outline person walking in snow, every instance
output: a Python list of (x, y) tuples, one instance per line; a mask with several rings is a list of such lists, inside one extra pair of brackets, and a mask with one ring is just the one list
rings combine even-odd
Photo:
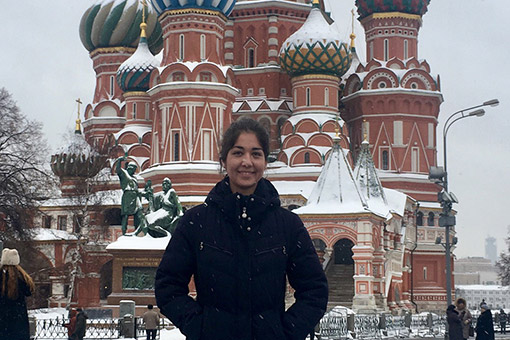
[(470, 328), (472, 327), (472, 315), (466, 305), (466, 300), (462, 298), (458, 298), (456, 301), (456, 309), (459, 314), (460, 317), (462, 322), (463, 338), (465, 340), (467, 340), (469, 337)]
[[(155, 283), (155, 295), (160, 311), (172, 321), (189, 340), (203, 339), (208, 340), (304, 340), (326, 311), (328, 293), (327, 280), (307, 230), (297, 215), (281, 207), (278, 192), (272, 184), (263, 177), (269, 154), (269, 139), (266, 130), (257, 122), (251, 119), (240, 119), (232, 124), (223, 135), (219, 160), (227, 175), (209, 193), (204, 203), (187, 211), (180, 220), (164, 254), (156, 274)], [(295, 303), (285, 311), (286, 278), (294, 290)], [(192, 276), (196, 287), (196, 300), (189, 296), (188, 285)]]
[(153, 305), (149, 303), (147, 307), (148, 311), (147, 310), (143, 315), (143, 320), (145, 327), (146, 332), (147, 340), (155, 340), (156, 338), (157, 329), (159, 325), (160, 318), (158, 313), (157, 312), (153, 310)]
[(76, 326), (76, 320), (77, 312), (74, 308), (69, 311), (69, 322), (64, 324), (64, 327), (66, 327), (68, 331), (68, 340), (73, 340), (73, 333), (75, 332)]
[(462, 321), (460, 316), (454, 305), (449, 305), (446, 312), (447, 316), (447, 317), (449, 340), (463, 340)]
[(86, 321), (88, 317), (84, 311), (80, 308), (77, 308), (76, 324), (74, 333), (72, 335), (72, 339), (75, 340), (83, 340), (84, 337), (86, 333)]
[(17, 249), (4, 248), (0, 261), (0, 340), (30, 340), (29, 323), (26, 302), (25, 298), (33, 294), (35, 286), (32, 279), (19, 264), (20, 258)]
[(491, 311), (486, 303), (480, 304), (481, 313), (477, 320), (476, 329), (475, 327), (476, 333), (476, 340), (494, 340), (495, 338), (494, 332), (493, 319)]
[(501, 332), (502, 334), (506, 334), (506, 325), (508, 317), (504, 310), (502, 309), (500, 309), (499, 317), (499, 321)]

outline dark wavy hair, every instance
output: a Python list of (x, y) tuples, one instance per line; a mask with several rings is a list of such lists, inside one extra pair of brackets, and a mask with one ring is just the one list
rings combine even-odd
[(221, 163), (225, 163), (227, 156), (228, 152), (232, 149), (241, 133), (246, 132), (250, 133), (254, 133), (256, 137), (262, 148), (266, 161), (268, 160), (269, 154), (269, 136), (265, 128), (258, 122), (250, 118), (242, 118), (230, 124), (230, 126), (225, 132), (222, 139), (220, 154), (219, 158)]

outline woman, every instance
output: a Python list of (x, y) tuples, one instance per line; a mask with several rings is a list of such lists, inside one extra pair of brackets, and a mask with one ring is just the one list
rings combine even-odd
[(0, 263), (0, 340), (30, 340), (28, 316), (25, 297), (31, 295), (34, 291), (34, 284), (32, 279), (23, 269), (19, 264), (20, 260), (19, 255), (16, 249), (5, 248), (2, 252)]
[(494, 340), (495, 338), (494, 331), (492, 314), (486, 303), (483, 303), (480, 305), (481, 313), (477, 320), (476, 329), (475, 327), (476, 333), (476, 340)]
[(447, 320), (449, 333), (449, 339), (452, 340), (463, 340), (462, 323), (461, 319), (458, 312), (455, 310), (455, 306), (453, 305), (449, 305), (446, 312), (447, 316)]
[(456, 301), (456, 309), (459, 314), (462, 323), (463, 339), (466, 340), (469, 338), (469, 331), (472, 326), (471, 325), (472, 320), (472, 316), (469, 310), (467, 309), (466, 304), (466, 300), (462, 298), (458, 298)]
[[(263, 178), (269, 154), (269, 142), (267, 133), (261, 125), (250, 119), (242, 119), (233, 123), (224, 134), (220, 154), (220, 162), (228, 175), (212, 189), (204, 203), (186, 212), (171, 239), (156, 274), (155, 291), (157, 303), (162, 313), (172, 321), (189, 340), (230, 340), (302, 340), (309, 334), (325, 312), (328, 292), (326, 278), (308, 233), (298, 216), (281, 207), (277, 191), (269, 181)], [(286, 277), (295, 291), (296, 302), (285, 312)], [(193, 275), (197, 294), (196, 301), (188, 296), (188, 283)]]
[(71, 309), (69, 312), (69, 322), (64, 324), (64, 327), (66, 327), (68, 331), (68, 339), (70, 340), (74, 340), (73, 335), (75, 331), (76, 327), (76, 320), (77, 312), (75, 309)]

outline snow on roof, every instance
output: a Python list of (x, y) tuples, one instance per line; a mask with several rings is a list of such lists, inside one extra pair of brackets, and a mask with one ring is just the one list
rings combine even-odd
[[(320, 113), (313, 113), (308, 112), (300, 114), (295, 114), (288, 118), (288, 121), (293, 125), (291, 126), (296, 126), (301, 120), (308, 119), (315, 121), (318, 125), (319, 127), (323, 126), (326, 122), (332, 120), (336, 120), (337, 116), (335, 114), (319, 112)], [(340, 126), (343, 126), (343, 120), (339, 118), (339, 122)]]
[(335, 213), (350, 213), (363, 212), (367, 211), (368, 206), (355, 181), (348, 161), (343, 150), (336, 140), (332, 152), (326, 162), (306, 205), (293, 211), (298, 214), (317, 214), (324, 213), (328, 214)]
[(340, 35), (335, 26), (328, 23), (319, 8), (312, 8), (305, 23), (295, 32), (288, 38), (284, 42), (281, 47), (280, 54), (288, 48), (293, 49), (305, 43), (312, 44), (319, 41), (325, 46), (330, 43), (334, 43), (338, 47), (341, 42), (338, 38)]
[(113, 134), (116, 140), (118, 140), (121, 135), (128, 132), (132, 132), (135, 133), (138, 138), (141, 138), (146, 134), (152, 131), (152, 127), (147, 125), (142, 125), (132, 124), (134, 125), (129, 125), (125, 127), (119, 131)]
[(166, 237), (158, 238), (153, 238), (150, 234), (142, 237), (134, 236), (122, 236), (118, 238), (115, 242), (113, 242), (106, 247), (107, 250), (158, 250), (165, 250), (171, 237), (170, 235)]
[(423, 201), (419, 201), (420, 207), (421, 208), (426, 208), (441, 209), (441, 206), (439, 202), (433, 202)]
[(230, 68), (231, 70), (231, 66), (226, 66), (218, 64), (206, 60), (198, 62), (199, 61), (184, 61), (186, 62), (177, 61), (163, 66), (159, 66), (158, 69), (161, 73), (165, 68), (170, 67), (171, 67), (171, 65), (181, 64), (187, 67), (191, 73), (198, 66), (204, 64), (208, 64), (213, 65), (220, 69), (226, 78), (227, 72)]
[(315, 185), (315, 181), (289, 181), (283, 180), (285, 181), (270, 181), (275, 187), (280, 195), (301, 195), (307, 199), (312, 191)]
[[(121, 201), (122, 193), (122, 189), (118, 189), (114, 190), (107, 190), (95, 192), (90, 194), (86, 199), (90, 202), (100, 201), (102, 205), (119, 205)], [(76, 206), (80, 206), (84, 205), (85, 198), (60, 197), (46, 200), (41, 205), (41, 207), (55, 207)]]
[(510, 290), (510, 286), (490, 285), (457, 285), (456, 283), (455, 287), (456, 289), (465, 290), (483, 291), (494, 290), (506, 290), (506, 291)]
[(76, 236), (66, 231), (54, 229), (40, 228), (34, 228), (30, 230), (33, 232), (34, 240), (37, 241), (45, 241), (66, 240), (77, 240)]
[(129, 159), (134, 160), (138, 166), (139, 167), (141, 167), (145, 161), (149, 159), (149, 157), (143, 157), (133, 156), (129, 156)]

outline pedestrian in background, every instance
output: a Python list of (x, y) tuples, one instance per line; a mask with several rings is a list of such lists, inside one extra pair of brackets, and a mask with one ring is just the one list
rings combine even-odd
[(16, 249), (3, 248), (0, 263), (0, 340), (30, 340), (28, 316), (26, 302), (25, 298), (33, 293), (35, 286), (32, 279), (19, 264), (21, 259)]
[[(326, 311), (328, 293), (327, 280), (307, 230), (298, 216), (280, 205), (279, 194), (271, 182), (263, 177), (269, 157), (269, 136), (263, 126), (251, 119), (242, 118), (232, 123), (223, 136), (219, 160), (227, 175), (209, 193), (205, 203), (188, 210), (180, 220), (160, 263), (155, 280), (155, 294), (160, 311), (172, 321), (189, 340), (251, 340), (256, 339), (279, 340), (304, 340)], [(287, 281), (294, 290), (295, 303), (286, 310), (285, 305)], [(189, 296), (188, 285), (193, 275), (197, 296), (196, 300)]]
[(493, 319), (491, 311), (485, 302), (480, 305), (481, 313), (477, 320), (476, 329), (476, 340), (494, 340), (495, 338), (494, 332)]
[(159, 313), (153, 310), (153, 305), (149, 303), (147, 307), (148, 311), (147, 310), (143, 315), (143, 321), (145, 325), (147, 340), (154, 340), (156, 339), (157, 329), (159, 325), (160, 320)]
[(508, 316), (503, 309), (500, 309), (499, 317), (499, 321), (501, 332), (502, 334), (506, 334), (506, 325), (508, 318)]
[(449, 305), (446, 312), (447, 316), (447, 317), (449, 340), (463, 340), (463, 338), (462, 321), (458, 312), (455, 308), (455, 305)]
[(86, 321), (88, 318), (86, 314), (81, 308), (77, 308), (76, 325), (75, 330), (72, 336), (72, 340), (83, 340), (84, 337), (86, 332)]
[(64, 324), (64, 327), (66, 327), (68, 331), (68, 340), (74, 340), (73, 337), (73, 335), (75, 331), (76, 325), (76, 320), (77, 312), (73, 307), (69, 312), (69, 322)]
[(456, 309), (462, 322), (463, 339), (466, 340), (470, 337), (470, 328), (472, 328), (472, 316), (466, 305), (466, 300), (462, 298), (458, 298), (456, 301)]

